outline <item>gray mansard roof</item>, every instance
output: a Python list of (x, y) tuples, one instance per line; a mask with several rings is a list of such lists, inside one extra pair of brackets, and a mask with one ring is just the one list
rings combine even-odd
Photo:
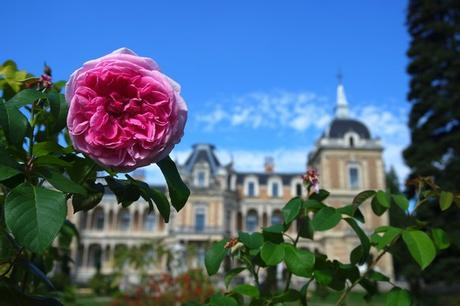
[(193, 148), (192, 152), (184, 164), (182, 168), (191, 173), (194, 165), (201, 162), (205, 162), (209, 164), (212, 174), (215, 175), (219, 167), (221, 167), (221, 164), (216, 155), (214, 151), (216, 146), (209, 144), (196, 144), (191, 147)]
[(354, 132), (359, 135), (360, 138), (365, 139), (372, 139), (368, 128), (361, 122), (357, 120), (348, 118), (336, 118), (331, 122), (329, 130), (326, 136), (329, 138), (343, 138), (346, 133), (350, 132)]

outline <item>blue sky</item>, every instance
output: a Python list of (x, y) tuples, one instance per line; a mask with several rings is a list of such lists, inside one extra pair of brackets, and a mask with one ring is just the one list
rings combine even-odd
[[(395, 165), (401, 177), (407, 173), (399, 154), (409, 141), (406, 120), (409, 105), (406, 100), (408, 77), (405, 72), (407, 61), (405, 54), (409, 40), (404, 24), (406, 1), (210, 1), (92, 1), (67, 2), (57, 1), (8, 1), (3, 5), (2, 23), (6, 26), (0, 48), (0, 60), (14, 59), (22, 69), (39, 75), (44, 61), (53, 67), (55, 79), (65, 79), (85, 61), (102, 56), (120, 47), (128, 47), (140, 55), (155, 58), (164, 72), (181, 84), (183, 95), (189, 106), (189, 120), (183, 140), (173, 153), (179, 160), (183, 160), (195, 142), (215, 143), (224, 162), (234, 156), (237, 169), (261, 169), (265, 155), (273, 155), (277, 169), (281, 171), (304, 171), (306, 155), (333, 115), (337, 82), (336, 75), (339, 69), (343, 72), (345, 88), (353, 115), (366, 122), (375, 136), (380, 136), (385, 147), (386, 165)], [(158, 178), (156, 172), (151, 172), (153, 181)]]

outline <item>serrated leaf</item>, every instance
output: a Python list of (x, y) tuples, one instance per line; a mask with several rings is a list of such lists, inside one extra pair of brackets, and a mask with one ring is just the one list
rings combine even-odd
[(182, 180), (174, 162), (168, 155), (167, 157), (157, 163), (161, 170), (164, 176), (167, 183), (172, 206), (177, 210), (175, 211), (180, 211), (186, 203), (189, 197), (190, 193), (189, 189)]
[(315, 231), (325, 231), (330, 229), (334, 227), (340, 222), (341, 218), (341, 214), (335, 209), (331, 207), (325, 207), (321, 209), (314, 215), (314, 216), (311, 223)]
[(421, 231), (417, 230), (407, 230), (402, 233), (402, 237), (411, 255), (423, 270), (432, 262), (436, 255), (436, 250), (434, 245), (432, 241), (429, 236), (425, 233)]
[(258, 298), (260, 295), (259, 289), (254, 286), (247, 284), (242, 284), (233, 288), (232, 291), (237, 293), (243, 295), (249, 296), (254, 298)]
[(451, 205), (453, 201), (453, 195), (451, 192), (441, 191), (439, 201), (441, 210), (444, 211), (448, 209)]
[(302, 200), (298, 197), (294, 197), (296, 198), (291, 199), (282, 209), (283, 218), (285, 223), (288, 224), (290, 223), (297, 218), (298, 215), (302, 206)]
[(7, 227), (11, 231), (18, 242), (23, 246), (36, 253), (42, 253), (53, 241), (63, 224), (67, 213), (67, 207), (64, 194), (56, 191), (34, 186), (28, 183), (24, 183), (11, 190), (8, 194), (5, 201), (5, 219)]
[(220, 241), (215, 243), (210, 247), (205, 256), (205, 266), (207, 270), (208, 275), (213, 275), (217, 273), (224, 258), (227, 250), (224, 247), (228, 240), (224, 239)]
[(264, 262), (269, 266), (273, 266), (276, 265), (281, 262), (284, 258), (285, 253), (284, 246), (281, 244), (276, 244), (268, 241), (263, 244), (261, 251), (261, 257)]

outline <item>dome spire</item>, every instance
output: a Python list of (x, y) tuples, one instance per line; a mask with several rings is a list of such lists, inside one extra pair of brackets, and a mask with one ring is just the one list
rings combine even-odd
[(338, 82), (337, 93), (337, 98), (336, 103), (335, 114), (336, 118), (347, 118), (348, 116), (348, 104), (345, 93), (344, 87), (342, 83), (342, 79), (343, 77), (340, 71), (337, 75)]

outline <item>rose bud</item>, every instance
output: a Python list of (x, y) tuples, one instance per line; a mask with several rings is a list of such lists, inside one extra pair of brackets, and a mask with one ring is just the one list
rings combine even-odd
[(66, 85), (65, 95), (69, 106), (67, 121), (68, 130), (75, 149), (87, 155), (102, 165), (118, 171), (127, 172), (159, 161), (167, 156), (182, 137), (187, 117), (187, 107), (180, 93), (180, 86), (167, 76), (160, 72), (159, 67), (152, 59), (138, 56), (129, 49), (123, 48), (117, 50), (110, 54), (87, 62), (72, 74)]

